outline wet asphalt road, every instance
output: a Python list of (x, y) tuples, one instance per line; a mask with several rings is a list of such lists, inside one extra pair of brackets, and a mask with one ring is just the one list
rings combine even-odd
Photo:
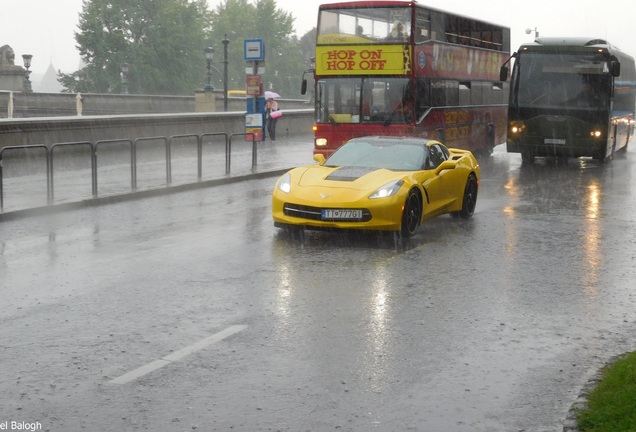
[(482, 161), (482, 179), (475, 218), (465, 221), (444, 216), (425, 224), (404, 251), (395, 249), (391, 238), (309, 233), (302, 239), (289, 238), (272, 226), (269, 200), (275, 177), (41, 216), (32, 216), (0, 222), (0, 302), (1, 421), (29, 422), (49, 431), (443, 431), (561, 431), (568, 411), (586, 382), (614, 355), (635, 349), (636, 314), (635, 149), (604, 166), (588, 161), (539, 160), (528, 168), (500, 145), (491, 159)]

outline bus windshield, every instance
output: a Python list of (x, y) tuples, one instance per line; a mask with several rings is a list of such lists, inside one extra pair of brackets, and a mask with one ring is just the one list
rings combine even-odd
[(373, 8), (349, 8), (320, 10), (317, 33), (318, 43), (340, 44), (346, 44), (354, 41), (358, 43), (373, 43), (379, 40), (391, 40), (400, 41), (406, 39), (410, 36), (411, 22), (411, 9), (403, 7), (377, 7)]
[(524, 52), (519, 56), (517, 66), (512, 104), (518, 106), (573, 108), (582, 109), (603, 108), (608, 106), (609, 100), (611, 81), (607, 62), (594, 53), (589, 54), (573, 53), (546, 53)]
[(413, 120), (412, 115), (413, 97), (410, 82), (407, 78), (367, 77), (340, 77), (320, 80), (317, 84), (316, 104), (318, 108), (317, 121), (321, 123), (383, 123), (387, 124), (396, 123), (409, 123)]

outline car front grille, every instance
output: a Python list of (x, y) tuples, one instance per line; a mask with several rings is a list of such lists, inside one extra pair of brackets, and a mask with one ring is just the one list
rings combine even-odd
[(285, 215), (310, 220), (340, 221), (355, 222), (366, 222), (370, 221), (372, 217), (371, 212), (367, 209), (362, 209), (362, 217), (359, 219), (322, 219), (322, 208), (285, 203), (284, 206), (283, 211)]

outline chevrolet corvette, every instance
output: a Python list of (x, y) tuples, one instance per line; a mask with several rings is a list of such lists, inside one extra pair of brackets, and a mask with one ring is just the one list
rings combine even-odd
[(282, 175), (275, 185), (272, 198), (272, 214), (275, 226), (288, 229), (319, 229), (392, 231), (406, 238), (414, 235), (418, 226), (428, 219), (445, 214), (467, 219), (473, 215), (475, 210), (480, 176), (479, 164), (470, 151), (448, 148), (439, 141), (423, 138), (401, 137), (363, 137), (352, 139), (343, 145), (327, 159), (318, 153), (314, 158), (318, 164), (294, 168)]

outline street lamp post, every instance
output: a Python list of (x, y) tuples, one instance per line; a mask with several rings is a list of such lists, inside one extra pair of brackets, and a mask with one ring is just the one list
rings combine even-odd
[(123, 94), (129, 94), (128, 85), (128, 77), (129, 67), (128, 63), (122, 63), (120, 66), (121, 75), (121, 79), (123, 91)]
[(224, 61), (223, 59), (224, 67), (223, 81), (224, 87), (224, 111), (228, 111), (228, 45), (230, 41), (227, 37), (226, 33), (222, 42), (224, 46)]
[(25, 79), (23, 83), (23, 90), (26, 92), (32, 92), (32, 87), (30, 79), (29, 79), (31, 71), (29, 69), (31, 65), (31, 61), (33, 56), (30, 54), (26, 54), (22, 55), (23, 59), (23, 63), (26, 70), (25, 73)]
[(534, 30), (535, 37), (535, 39), (539, 37), (539, 33), (537, 27), (533, 28), (535, 29), (528, 28), (525, 30), (526, 34), (531, 34)]
[(211, 81), (211, 74), (212, 62), (214, 54), (214, 48), (212, 47), (206, 47), (204, 50), (207, 63), (207, 83), (203, 89), (207, 92), (211, 92), (215, 89), (214, 88)]

